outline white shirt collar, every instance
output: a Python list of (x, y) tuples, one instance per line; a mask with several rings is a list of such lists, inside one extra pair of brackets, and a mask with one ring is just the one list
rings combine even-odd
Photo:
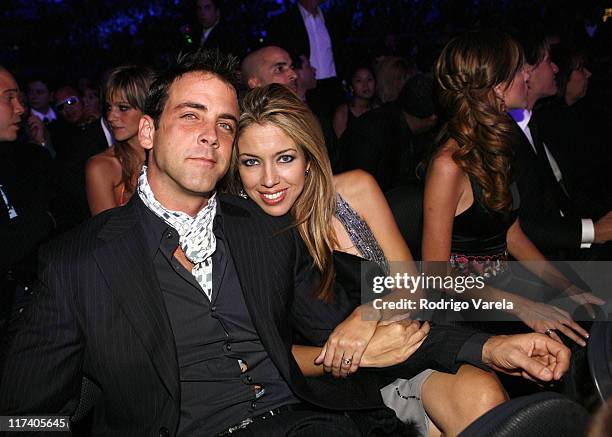
[(532, 116), (532, 111), (527, 109), (517, 109), (509, 111), (510, 115), (524, 132)]
[(54, 108), (49, 107), (48, 111), (44, 114), (32, 108), (31, 109), (31, 113), (38, 117), (40, 120), (44, 120), (46, 118), (50, 121), (56, 120), (57, 117), (53, 109)]

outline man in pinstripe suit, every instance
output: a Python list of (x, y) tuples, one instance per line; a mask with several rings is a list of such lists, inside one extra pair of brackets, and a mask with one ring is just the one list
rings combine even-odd
[[(292, 328), (300, 329), (302, 335), (334, 327), (318, 326), (311, 316), (312, 264), (296, 232), (288, 231), (289, 217), (269, 217), (250, 201), (214, 193), (216, 184), (227, 172), (238, 116), (238, 105), (231, 79), (235, 64), (213, 52), (201, 52), (183, 58), (152, 85), (139, 132), (140, 143), (150, 151), (149, 165), (139, 179), (138, 192), (127, 206), (102, 213), (49, 246), (42, 253), (41, 285), (14, 338), (0, 380), (0, 414), (71, 414), (77, 405), (82, 376), (86, 376), (101, 388), (102, 395), (96, 407), (92, 434), (120, 436), (168, 435), (362, 435), (379, 426), (382, 434), (397, 435), (399, 429), (393, 413), (381, 407), (378, 387), (402, 373), (406, 378), (428, 367), (454, 372), (462, 362), (501, 361), (487, 350), (514, 350), (520, 346), (553, 351), (561, 362), (553, 370), (557, 379), (566, 370), (568, 356), (562, 346), (545, 345), (548, 337), (532, 337), (519, 345), (493, 339), (482, 337), (460, 330), (433, 327), (422, 347), (390, 375), (359, 372), (347, 381), (326, 377), (305, 379), (291, 353)], [(347, 415), (336, 412), (375, 409), (375, 415)]]

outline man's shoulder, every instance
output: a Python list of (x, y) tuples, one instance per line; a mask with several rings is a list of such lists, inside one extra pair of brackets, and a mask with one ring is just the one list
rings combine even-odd
[(126, 206), (105, 211), (85, 221), (55, 238), (42, 248), (42, 253), (54, 258), (59, 255), (63, 258), (69, 258), (73, 256), (80, 257), (92, 252), (99, 244), (99, 237), (101, 232), (110, 221), (125, 213)]
[(231, 214), (269, 222), (285, 223), (286, 224), (291, 222), (291, 218), (289, 214), (277, 217), (266, 214), (254, 201), (248, 198), (246, 199), (235, 195), (224, 193), (220, 193), (218, 198), (221, 205), (221, 208), (224, 213), (231, 213)]

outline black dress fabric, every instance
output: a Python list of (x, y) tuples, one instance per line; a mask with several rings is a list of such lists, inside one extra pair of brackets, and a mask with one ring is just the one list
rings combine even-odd
[(508, 230), (517, 217), (519, 200), (514, 183), (511, 188), (513, 199), (513, 206), (511, 211), (505, 214), (487, 209), (484, 205), (482, 199), (482, 189), (473, 177), (470, 177), (471, 186), (474, 200), (472, 205), (466, 210), (454, 218), (451, 248), (451, 252), (471, 256), (483, 256), (502, 253), (507, 251), (506, 236)]

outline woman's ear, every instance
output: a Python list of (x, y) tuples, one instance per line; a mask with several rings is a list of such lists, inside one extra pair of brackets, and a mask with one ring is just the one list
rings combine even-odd
[(503, 100), (505, 97), (506, 85), (505, 83), (501, 83), (497, 85), (493, 88), (493, 89), (497, 97)]
[(144, 116), (140, 119), (139, 126), (138, 138), (141, 145), (144, 149), (151, 150), (153, 147), (154, 142), (155, 126), (154, 120), (148, 115), (142, 115)]

